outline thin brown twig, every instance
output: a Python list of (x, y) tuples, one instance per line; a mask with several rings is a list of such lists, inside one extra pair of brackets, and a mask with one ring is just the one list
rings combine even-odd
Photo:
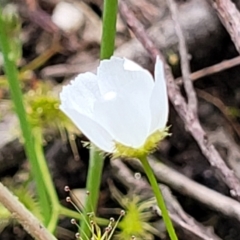
[(196, 89), (196, 92), (199, 97), (210, 103), (216, 107), (222, 113), (225, 118), (229, 123), (232, 128), (238, 136), (240, 139), (240, 126), (235, 119), (231, 113), (230, 108), (231, 107), (226, 106), (219, 98), (207, 92), (200, 89)]
[(134, 33), (137, 38), (142, 44), (149, 53), (154, 62), (158, 55), (162, 60), (164, 64), (165, 75), (167, 82), (168, 94), (171, 102), (175, 108), (181, 118), (185, 124), (186, 127), (198, 144), (202, 152), (210, 163), (212, 167), (216, 168), (223, 180), (227, 185), (230, 189), (230, 194), (234, 197), (240, 201), (240, 182), (232, 170), (228, 168), (228, 167), (216, 149), (208, 140), (207, 134), (203, 129), (198, 120), (194, 115), (192, 111), (188, 108), (185, 100), (181, 94), (179, 88), (176, 84), (173, 77), (171, 70), (169, 66), (166, 62), (164, 58), (162, 53), (156, 48), (152, 41), (146, 33), (142, 25), (135, 17), (123, 1), (120, 1), (119, 6), (120, 11), (127, 23), (130, 28)]
[(39, 221), (32, 213), (28, 211), (22, 203), (18, 201), (16, 197), (0, 182), (0, 202), (11, 212), (13, 217), (20, 223), (21, 223), (24, 228), (30, 235), (36, 239), (41, 240), (56, 240), (56, 239)]
[[(216, 64), (209, 67), (204, 68), (195, 72), (191, 73), (190, 77), (192, 81), (195, 81), (199, 79), (207, 76), (213, 74), (229, 69), (236, 66), (240, 65), (240, 56), (237, 56), (237, 57), (227, 60), (225, 60), (221, 62)], [(183, 81), (182, 82), (182, 78), (180, 78), (175, 79), (175, 80), (178, 85), (181, 85)]]
[(44, 11), (40, 8), (38, 2), (35, 0), (25, 0), (26, 6), (28, 10), (28, 13), (29, 17), (32, 21), (33, 22), (41, 27), (46, 31), (50, 33), (56, 34), (59, 33), (59, 29), (56, 24), (53, 23), (50, 16)]
[(230, 35), (235, 46), (238, 52), (240, 53), (240, 26), (240, 14), (234, 3), (230, 0), (211, 0), (212, 4), (213, 2), (213, 7), (215, 8), (222, 23), (223, 24)]
[(176, 35), (177, 35), (179, 44), (179, 51), (181, 63), (181, 66), (182, 76), (184, 88), (186, 92), (188, 103), (188, 108), (190, 108), (197, 118), (197, 99), (195, 91), (190, 76), (190, 71), (191, 73), (189, 62), (189, 57), (186, 43), (184, 35), (181, 27), (179, 23), (179, 20), (177, 6), (174, 0), (167, 0), (168, 5), (172, 16), (172, 19), (174, 23)]

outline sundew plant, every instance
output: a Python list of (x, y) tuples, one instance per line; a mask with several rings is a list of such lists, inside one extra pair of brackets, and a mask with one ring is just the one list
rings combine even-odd
[[(147, 70), (129, 59), (125, 58), (114, 57), (114, 49), (118, 4), (118, 0), (104, 0), (103, 15), (103, 30), (100, 53), (100, 63), (96, 74), (88, 72), (79, 75), (66, 86), (64, 86), (60, 94), (60, 109), (65, 115), (59, 114), (62, 120), (67, 116), (90, 141), (90, 161), (87, 179), (87, 190), (91, 193), (85, 203), (83, 215), (63, 207), (60, 203), (47, 165), (42, 146), (43, 139), (42, 132), (35, 126), (39, 119), (34, 119), (34, 126), (27, 116), (27, 111), (19, 81), (19, 73), (16, 66), (16, 59), (12, 57), (14, 52), (11, 42), (11, 35), (6, 27), (6, 21), (11, 21), (11, 18), (6, 18), (0, 8), (0, 45), (4, 60), (4, 68), (9, 84), (9, 88), (16, 112), (18, 116), (27, 157), (30, 163), (33, 178), (36, 184), (36, 193), (43, 218), (43, 225), (54, 235), (60, 214), (72, 218), (83, 234), (79, 238), (84, 240), (91, 239), (110, 239), (113, 235), (106, 231), (102, 233), (100, 228), (94, 222), (84, 221), (78, 226), (77, 221), (83, 219), (88, 219), (89, 214), (95, 212), (99, 195), (99, 189), (104, 161), (105, 153), (112, 158), (122, 157), (130, 159), (134, 158), (140, 160), (150, 183), (171, 240), (178, 240), (159, 187), (146, 156), (156, 149), (157, 144), (168, 135), (167, 121), (169, 108), (163, 64), (159, 57), (156, 58), (154, 76)], [(107, 222), (96, 218), (96, 222), (103, 224)], [(107, 221), (108, 228), (112, 228)], [(51, 239), (56, 239), (52, 234)]]

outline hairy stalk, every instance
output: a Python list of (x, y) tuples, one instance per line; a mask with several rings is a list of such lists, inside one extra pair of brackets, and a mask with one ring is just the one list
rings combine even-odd
[[(115, 45), (116, 23), (117, 16), (118, 2), (117, 0), (104, 0), (103, 15), (103, 30), (101, 43), (101, 47), (100, 58), (102, 59), (106, 59), (110, 58), (113, 54)], [(96, 209), (99, 196), (99, 190), (101, 179), (102, 171), (104, 163), (104, 159), (95, 148), (93, 145), (91, 147), (89, 168), (87, 179), (87, 189), (90, 193), (86, 201), (85, 206), (85, 215), (90, 212), (96, 212)], [(86, 233), (86, 236), (90, 236), (90, 230), (87, 223), (83, 220), (81, 223), (81, 232)]]
[(150, 165), (148, 161), (146, 156), (143, 156), (140, 160), (143, 166), (145, 172), (147, 176), (153, 191), (157, 201), (159, 207), (161, 211), (164, 222), (170, 238), (172, 240), (178, 240), (176, 233), (171, 220), (169, 216), (168, 211), (163, 198), (162, 194), (155, 177)]

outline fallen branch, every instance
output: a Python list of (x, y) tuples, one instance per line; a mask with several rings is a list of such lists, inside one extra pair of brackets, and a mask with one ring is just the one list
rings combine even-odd
[(2, 203), (11, 213), (14, 219), (16, 219), (24, 228), (31, 236), (38, 240), (56, 240), (56, 238), (49, 232), (48, 231), (32, 213), (28, 211), (22, 203), (18, 201), (18, 200), (1, 182), (0, 185), (0, 203)]
[(230, 35), (233, 42), (234, 43), (237, 50), (240, 54), (240, 36), (239, 38), (240, 32), (240, 14), (234, 3), (230, 0), (211, 0), (212, 4), (213, 2), (213, 7), (215, 8), (222, 23), (223, 24)]
[(178, 13), (177, 6), (174, 0), (167, 0), (168, 5), (171, 13), (175, 28), (176, 34), (178, 38), (179, 44), (179, 51), (181, 63), (181, 69), (184, 88), (186, 92), (187, 98), (188, 107), (194, 114), (196, 118), (197, 116), (197, 100), (196, 93), (194, 89), (193, 84), (190, 77), (190, 73), (189, 56), (186, 42), (181, 26), (180, 26)]

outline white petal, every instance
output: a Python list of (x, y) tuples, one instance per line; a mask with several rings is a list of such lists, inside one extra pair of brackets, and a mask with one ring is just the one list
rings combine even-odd
[[(128, 59), (124, 58), (123, 66), (125, 70), (134, 71), (145, 71), (143, 72), (147, 71), (144, 69), (139, 65), (132, 61)], [(112, 59), (116, 58), (118, 57), (112, 57)], [(148, 74), (148, 71), (147, 72)]]
[(93, 143), (100, 149), (106, 152), (112, 153), (114, 149), (114, 143), (109, 133), (97, 123), (93, 120), (88, 117), (81, 114), (77, 111), (73, 109), (69, 108), (67, 108), (62, 104), (60, 108), (75, 124), (89, 140)]
[(164, 70), (162, 61), (157, 56), (155, 67), (155, 83), (152, 94), (150, 102), (150, 105), (152, 117), (151, 129), (151, 133), (157, 130), (158, 129), (163, 129), (166, 125), (168, 117), (169, 110), (167, 93), (166, 82), (164, 74)]
[(116, 57), (111, 57), (111, 60), (105, 60), (101, 61), (99, 68), (98, 66), (97, 74), (99, 81), (99, 89), (103, 95), (111, 91), (118, 93), (122, 91), (125, 92), (126, 89), (129, 89), (129, 91), (135, 91), (137, 88), (145, 90), (144, 91), (146, 99), (149, 99), (154, 83), (153, 78), (149, 72), (130, 60)]
[(74, 79), (76, 80), (71, 81), (71, 84), (64, 86), (62, 92), (60, 93), (60, 97), (62, 104), (63, 108), (69, 108), (73, 109), (82, 114), (87, 116), (92, 117), (93, 106), (96, 99), (100, 98), (100, 94), (97, 81), (97, 76), (92, 73), (87, 72), (89, 73), (80, 74)]
[[(147, 117), (144, 111), (139, 111), (138, 104), (138, 98), (133, 94), (130, 99), (124, 95), (116, 95), (114, 99), (110, 100), (103, 100), (95, 103), (94, 113), (95, 117), (100, 124), (107, 130), (114, 140), (128, 146), (137, 148), (141, 146), (145, 141), (147, 137), (149, 131), (150, 123), (150, 111)], [(142, 107), (147, 109), (147, 103), (145, 108), (145, 106)]]

